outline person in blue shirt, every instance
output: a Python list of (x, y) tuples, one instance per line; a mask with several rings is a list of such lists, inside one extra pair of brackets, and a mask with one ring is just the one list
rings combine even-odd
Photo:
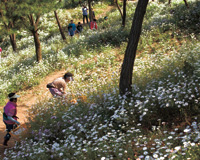
[(72, 36), (70, 37), (74, 36), (75, 32), (73, 31), (72, 26), (69, 26), (68, 29), (69, 36)]
[(68, 32), (70, 27), (71, 26), (75, 34), (76, 29), (76, 25), (72, 22), (74, 21), (72, 19), (71, 22), (68, 26)]

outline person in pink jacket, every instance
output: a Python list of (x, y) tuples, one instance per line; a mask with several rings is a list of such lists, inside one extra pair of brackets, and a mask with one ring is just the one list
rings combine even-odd
[(8, 103), (7, 103), (3, 109), (4, 110), (3, 117), (3, 122), (5, 123), (7, 132), (6, 137), (5, 135), (3, 145), (7, 146), (8, 145), (7, 143), (11, 137), (10, 133), (9, 132), (13, 129), (17, 127), (17, 125), (21, 125), (20, 124), (17, 120), (18, 119), (17, 114), (17, 98), (21, 97), (15, 93), (11, 93), (8, 95), (9, 101)]
[(97, 26), (96, 19), (93, 19), (90, 23), (90, 28), (91, 30), (96, 29), (97, 31)]

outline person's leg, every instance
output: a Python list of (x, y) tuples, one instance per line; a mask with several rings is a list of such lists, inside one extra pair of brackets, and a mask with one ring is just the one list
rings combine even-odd
[(14, 127), (13, 126), (15, 125), (11, 124), (8, 124), (4, 122), (6, 126), (7, 134), (5, 135), (3, 145), (7, 146), (7, 143), (11, 137), (10, 133), (9, 133)]
[(64, 94), (61, 92), (56, 88), (49, 88), (50, 91), (53, 96), (62, 96)]
[(83, 14), (83, 24), (85, 24), (85, 16)]
[(86, 18), (88, 24), (88, 16), (86, 14)]

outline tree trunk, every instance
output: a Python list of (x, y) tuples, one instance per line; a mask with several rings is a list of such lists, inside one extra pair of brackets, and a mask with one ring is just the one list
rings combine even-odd
[(126, 0), (123, 0), (123, 15), (122, 22), (122, 26), (125, 27), (126, 13)]
[(189, 4), (188, 6), (187, 0), (184, 0), (186, 7), (189, 8)]
[(115, 0), (116, 5), (120, 13), (122, 20), (123, 22), (123, 16), (122, 12), (118, 3), (118, 0)]
[(55, 17), (56, 18), (59, 29), (61, 35), (63, 40), (67, 40), (66, 39), (65, 35), (60, 24), (59, 17), (58, 19), (57, 13), (58, 12), (54, 11)]
[(89, 13), (89, 15), (90, 23), (92, 20), (92, 15), (91, 4), (91, 0), (88, 0)]
[(11, 34), (10, 36), (9, 34), (11, 44), (14, 52), (18, 51), (17, 50), (16, 39), (16, 35), (15, 34)]
[(38, 33), (36, 32), (38, 31), (32, 31), (33, 37), (34, 35), (34, 40), (36, 52), (36, 58), (39, 63), (42, 59), (41, 46)]
[(39, 63), (42, 59), (41, 45), (40, 43), (38, 31), (37, 27), (39, 22), (40, 16), (41, 15), (37, 15), (36, 17), (36, 21), (35, 21), (33, 16), (31, 13), (28, 17), (30, 22), (30, 24), (33, 29), (29, 30), (32, 32), (34, 39), (36, 54), (36, 58)]
[(136, 8), (133, 20), (128, 44), (126, 49), (124, 58), (121, 70), (120, 80), (119, 87), (120, 93), (121, 95), (125, 95), (126, 94), (131, 95), (132, 87), (132, 80), (133, 68), (136, 55), (136, 52), (140, 36), (142, 28), (142, 25), (148, 2), (148, 0), (139, 0)]

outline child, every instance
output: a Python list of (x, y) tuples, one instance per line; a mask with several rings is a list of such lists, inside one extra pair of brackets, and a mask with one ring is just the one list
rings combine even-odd
[(78, 24), (76, 28), (77, 28), (76, 32), (77, 30), (77, 33), (81, 33), (83, 29), (83, 28), (80, 22), (78, 22)]
[(74, 31), (71, 25), (70, 27), (69, 25), (68, 30), (69, 36), (72, 36), (70, 37), (74, 36)]
[(93, 19), (90, 24), (90, 28), (91, 30), (96, 29), (97, 31), (97, 26), (96, 19)]

